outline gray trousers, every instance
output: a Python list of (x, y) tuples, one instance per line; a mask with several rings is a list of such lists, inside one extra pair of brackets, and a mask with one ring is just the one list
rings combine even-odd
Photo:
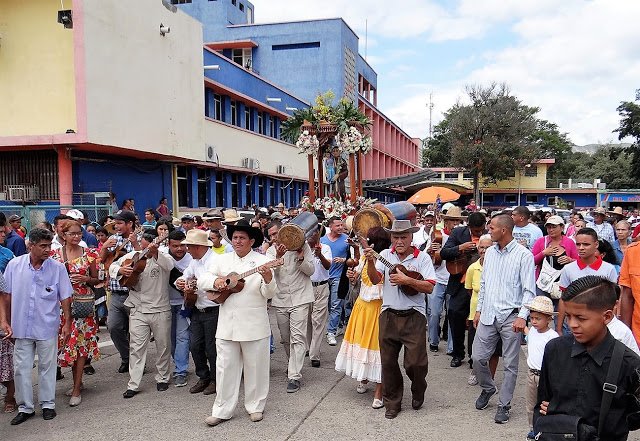
[(38, 398), (42, 408), (55, 409), (55, 393), (58, 341), (57, 337), (47, 340), (16, 339), (14, 349), (13, 360), (16, 401), (19, 407), (18, 412), (31, 413), (35, 411), (33, 395), (32, 370), (36, 352), (38, 356)]
[(116, 292), (112, 292), (110, 299), (110, 304), (108, 310), (107, 324), (110, 334), (111, 339), (119, 353), (122, 361), (128, 363), (129, 357), (129, 308), (124, 305), (124, 301), (127, 299), (128, 295), (122, 295)]
[(307, 341), (306, 336), (310, 309), (312, 304), (307, 303), (293, 307), (276, 307), (276, 318), (281, 337), (281, 343), (283, 344), (288, 360), (288, 378), (291, 380), (300, 380), (307, 346)]
[(307, 330), (307, 345), (309, 352), (309, 356), (310, 360), (320, 360), (320, 348), (323, 341), (327, 326), (329, 289), (329, 284), (327, 283), (313, 288), (315, 299), (310, 309)]
[(485, 325), (479, 322), (475, 336), (472, 349), (473, 369), (479, 384), (485, 392), (495, 392), (496, 386), (489, 369), (488, 362), (495, 350), (498, 341), (502, 339), (503, 350), (504, 377), (499, 395), (499, 405), (503, 406), (510, 405), (516, 384), (520, 351), (521, 334), (513, 331), (512, 326), (517, 317), (517, 313), (511, 313), (503, 323), (499, 323), (496, 319), (492, 325)]

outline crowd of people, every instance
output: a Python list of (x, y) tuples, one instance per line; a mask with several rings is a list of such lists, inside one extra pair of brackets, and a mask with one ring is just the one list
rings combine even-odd
[[(413, 219), (401, 219), (356, 235), (352, 218), (326, 217), (322, 209), (314, 212), (320, 222), (309, 231), (300, 249), (288, 249), (280, 230), (304, 209), (277, 207), (257, 208), (244, 218), (234, 209), (211, 209), (199, 216), (173, 217), (163, 197), (158, 207), (137, 215), (132, 198), (101, 222), (89, 223), (88, 214), (74, 208), (26, 231), (19, 215), (0, 215), (0, 380), (6, 388), (4, 412), (18, 412), (10, 424), (21, 424), (36, 414), (31, 375), (37, 353), (38, 397), (44, 420), (55, 417), (55, 384), (62, 376), (61, 368), (72, 368), (73, 386), (66, 392), (71, 407), (82, 403), (83, 375), (96, 373), (91, 363), (100, 357), (96, 335), (105, 324), (122, 363), (117, 371), (130, 376), (122, 397), (129, 400), (139, 394), (150, 341), (155, 341), (156, 390), (189, 385), (188, 366), (192, 358), (197, 379), (188, 392), (215, 396), (212, 412), (204, 421), (213, 427), (233, 417), (243, 379), (246, 410), (253, 422), (262, 420), (269, 390), (269, 360), (275, 346), (267, 312), (272, 307), (288, 364), (287, 393), (300, 391), (306, 356), (314, 369), (327, 362), (356, 381), (356, 393), (365, 393), (373, 383), (373, 409), (385, 409), (385, 418), (393, 419), (400, 413), (404, 388), (399, 353), (404, 350), (403, 368), (411, 383), (411, 405), (416, 411), (423, 406), (427, 387), (428, 355), (442, 350), (451, 356), (450, 368), (460, 368), (466, 359), (471, 370), (467, 383), (480, 389), (475, 408), (487, 409), (494, 394), (498, 395), (494, 422), (502, 424), (509, 422), (522, 345), (527, 345), (527, 390), (528, 438), (541, 439), (556, 415), (578, 415), (582, 426), (598, 428), (600, 439), (624, 439), (637, 425), (640, 354), (640, 270), (638, 211), (595, 209), (587, 213), (572, 212), (567, 220), (552, 212), (533, 213), (526, 207), (487, 212), (471, 201), (467, 206), (426, 207)], [(336, 360), (322, 358), (322, 344), (337, 346), (342, 335)], [(500, 359), (504, 370), (499, 391), (495, 379)], [(601, 401), (611, 393), (608, 411), (601, 411)]]

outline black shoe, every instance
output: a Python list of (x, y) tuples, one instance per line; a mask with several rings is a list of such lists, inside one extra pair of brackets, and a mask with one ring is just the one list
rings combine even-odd
[(506, 406), (498, 406), (498, 408), (495, 416), (494, 421), (499, 424), (504, 424), (508, 422), (510, 417), (510, 406), (508, 405)]
[(57, 381), (61, 380), (65, 378), (64, 375), (63, 375), (60, 367), (57, 367), (56, 376), (56, 381)]
[(450, 363), (450, 366), (454, 368), (459, 367), (462, 365), (462, 361), (461, 359), (457, 357), (453, 357), (453, 358)]
[(199, 379), (197, 383), (190, 388), (189, 391), (192, 394), (200, 393), (204, 391), (210, 383), (210, 380), (207, 380)]
[(496, 393), (496, 392), (495, 388), (492, 392), (487, 392), (483, 390), (478, 398), (475, 403), (476, 409), (481, 410), (485, 409), (488, 407), (490, 398)]
[(56, 409), (44, 408), (42, 410), (43, 413), (42, 414), (44, 420), (49, 420), (54, 419), (57, 415), (57, 414), (55, 410)]
[(286, 393), (293, 393), (297, 392), (300, 388), (300, 381), (298, 380), (289, 380), (286, 391), (288, 392)]
[(432, 352), (438, 352), (439, 348), (438, 349), (438, 345), (432, 345), (430, 343), (429, 347), (429, 350)]
[(133, 391), (135, 390), (127, 389), (123, 394), (123, 398), (128, 399), (133, 397), (139, 393), (138, 391)]
[(30, 413), (20, 412), (11, 420), (10, 424), (13, 425), (17, 425), (21, 424), (27, 420), (35, 415), (35, 412)]
[(420, 400), (412, 399), (412, 408), (415, 410), (419, 410), (422, 406), (424, 402), (424, 398)]
[(305, 357), (309, 357), (309, 351), (306, 351), (305, 353)]
[(118, 369), (118, 373), (127, 373), (129, 369), (129, 362), (127, 359), (126, 361), (122, 361), (120, 366)]
[(397, 417), (400, 411), (401, 410), (395, 410), (387, 409), (385, 412), (385, 418), (389, 419), (393, 419)]
[(161, 392), (164, 391), (168, 390), (169, 386), (169, 383), (167, 382), (160, 382), (158, 383), (157, 384), (157, 391)]
[(319, 368), (321, 365), (320, 361), (318, 360), (311, 360), (311, 366), (315, 368)]
[(91, 365), (86, 365), (83, 370), (84, 374), (89, 375), (93, 375), (95, 374), (95, 370), (93, 366)]

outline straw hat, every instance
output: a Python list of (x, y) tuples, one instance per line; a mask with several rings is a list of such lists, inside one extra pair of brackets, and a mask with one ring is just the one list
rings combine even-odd
[(217, 208), (213, 208), (203, 214), (202, 219), (205, 220), (214, 220), (218, 219), (220, 220), (224, 219), (224, 216), (221, 210)]
[(346, 229), (349, 234), (351, 233), (353, 229), (353, 226), (354, 216), (352, 215), (349, 216), (348, 215), (344, 221), (344, 225)]
[(619, 206), (615, 206), (613, 211), (608, 211), (607, 213), (611, 215), (618, 215), (624, 217), (623, 210), (623, 208)]
[(116, 221), (113, 220), (109, 221), (104, 224), (104, 228), (107, 232), (110, 236), (111, 235), (115, 234), (115, 222)]
[(186, 235), (186, 239), (181, 242), (181, 244), (186, 245), (190, 245), (205, 246), (210, 247), (214, 244), (209, 240), (208, 236), (208, 232), (203, 230), (197, 229), (193, 229), (188, 231)]
[(223, 211), (224, 218), (223, 223), (235, 222), (239, 221), (243, 219), (242, 217), (238, 215), (237, 210), (233, 209), (227, 209)]
[(603, 207), (596, 207), (592, 212), (593, 215), (597, 215), (595, 214), (606, 216), (607, 214), (607, 212), (605, 208)]
[(419, 227), (411, 225), (411, 220), (394, 220), (391, 229), (385, 228), (386, 231), (393, 234), (394, 233), (398, 234), (401, 233), (414, 233), (418, 231)]
[(443, 220), (466, 220), (467, 216), (463, 216), (462, 213), (461, 208), (456, 206), (454, 206), (449, 209), (448, 209), (447, 213), (441, 216)]
[(554, 310), (553, 303), (551, 299), (545, 296), (536, 296), (530, 304), (523, 305), (531, 311), (533, 311), (552, 316), (558, 314)]

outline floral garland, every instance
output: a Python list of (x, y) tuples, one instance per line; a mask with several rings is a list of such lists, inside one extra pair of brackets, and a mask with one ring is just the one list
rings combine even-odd
[(361, 152), (366, 155), (372, 148), (372, 139), (369, 135), (364, 135), (355, 127), (351, 126), (346, 132), (339, 133), (337, 137), (341, 150), (349, 154)]
[(296, 145), (300, 150), (300, 154), (304, 154), (317, 156), (319, 148), (319, 141), (315, 135), (310, 135), (308, 131), (306, 130), (299, 135)]
[(312, 212), (316, 210), (322, 210), (325, 214), (326, 218), (337, 216), (343, 219), (353, 214), (362, 208), (370, 206), (376, 202), (376, 199), (371, 199), (361, 196), (357, 197), (355, 202), (352, 204), (348, 197), (346, 201), (340, 201), (332, 195), (331, 196), (316, 199), (312, 205), (309, 198), (307, 195), (300, 202), (302, 208)]

